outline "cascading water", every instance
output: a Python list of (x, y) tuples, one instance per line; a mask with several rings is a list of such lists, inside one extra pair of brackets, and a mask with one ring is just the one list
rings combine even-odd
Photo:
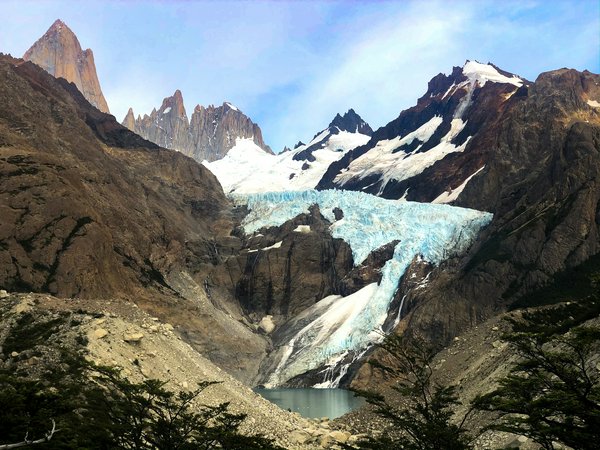
[[(388, 315), (390, 305), (402, 276), (413, 259), (417, 256), (434, 265), (467, 249), (472, 243), (480, 229), (489, 223), (492, 217), (490, 213), (449, 206), (389, 200), (354, 191), (312, 191), (267, 193), (232, 197), (236, 203), (247, 205), (250, 211), (242, 224), (248, 234), (267, 226), (278, 226), (302, 213), (307, 213), (310, 206), (317, 203), (323, 216), (332, 223), (330, 230), (333, 237), (344, 239), (352, 249), (355, 265), (361, 264), (372, 251), (395, 240), (399, 240), (392, 258), (382, 267), (382, 278), (379, 284), (373, 283), (346, 297), (331, 296), (317, 303), (303, 313), (311, 321), (302, 323), (288, 341), (276, 367), (265, 383), (265, 387), (275, 387), (296, 376), (315, 369), (322, 369), (322, 381), (315, 387), (336, 387), (352, 362), (360, 357), (373, 344), (381, 341), (384, 335), (382, 327)], [(335, 219), (334, 208), (342, 209), (344, 216), (339, 220)], [(397, 320), (401, 317), (398, 310)]]

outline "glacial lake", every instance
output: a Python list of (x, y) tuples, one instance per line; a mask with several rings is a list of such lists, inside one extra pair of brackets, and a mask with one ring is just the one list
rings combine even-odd
[(356, 409), (366, 403), (362, 397), (355, 397), (353, 392), (342, 389), (291, 388), (285, 389), (257, 389), (254, 391), (283, 409), (298, 413), (302, 416), (308, 418), (317, 418), (326, 417), (333, 419), (341, 416), (346, 413)]

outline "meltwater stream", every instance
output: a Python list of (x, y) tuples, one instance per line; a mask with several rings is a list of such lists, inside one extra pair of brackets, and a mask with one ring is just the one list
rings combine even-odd
[[(262, 382), (268, 389), (283, 385), (287, 380), (310, 371), (318, 370), (322, 380), (314, 387), (325, 388), (337, 387), (352, 362), (357, 360), (367, 348), (380, 341), (384, 335), (383, 325), (389, 314), (398, 319), (401, 312), (389, 310), (400, 280), (410, 263), (418, 258), (435, 266), (450, 257), (465, 251), (472, 243), (481, 229), (491, 221), (491, 213), (444, 205), (419, 203), (385, 199), (360, 192), (335, 190), (323, 191), (311, 191), (265, 193), (233, 196), (235, 203), (247, 205), (249, 212), (242, 224), (247, 233), (252, 233), (266, 226), (278, 226), (302, 213), (307, 213), (310, 205), (317, 204), (323, 216), (332, 223), (330, 230), (333, 237), (342, 239), (351, 246), (355, 266), (360, 265), (373, 250), (398, 239), (393, 256), (382, 268), (381, 283), (373, 283), (346, 297), (332, 295), (321, 300), (284, 325), (291, 331), (290, 338), (273, 353), (275, 370)], [(340, 220), (334, 212), (338, 208), (344, 213)]]

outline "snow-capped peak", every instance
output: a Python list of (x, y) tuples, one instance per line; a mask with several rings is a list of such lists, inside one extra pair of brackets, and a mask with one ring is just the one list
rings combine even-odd
[(228, 106), (231, 110), (238, 111), (240, 110), (234, 105), (228, 102), (225, 102), (224, 105)]
[(511, 77), (501, 74), (492, 64), (483, 64), (476, 61), (467, 61), (462, 69), (463, 74), (473, 83), (477, 82), (481, 87), (488, 81), (492, 82), (512, 84), (518, 87), (523, 86), (523, 80), (515, 75)]

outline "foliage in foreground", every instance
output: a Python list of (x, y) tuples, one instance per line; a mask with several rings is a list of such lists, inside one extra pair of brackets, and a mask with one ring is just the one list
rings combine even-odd
[(166, 389), (164, 381), (152, 380), (136, 383), (129, 381), (113, 368), (89, 366), (82, 358), (64, 355), (65, 359), (51, 371), (38, 379), (31, 379), (22, 374), (5, 371), (0, 374), (0, 445), (17, 443), (44, 437), (55, 419), (58, 429), (49, 442), (43, 444), (40, 448), (59, 449), (190, 450), (227, 449), (231, 450), (278, 449), (270, 440), (260, 436), (243, 436), (238, 431), (245, 415), (229, 413), (227, 402), (214, 406), (199, 406), (196, 402), (201, 393), (214, 383), (205, 382), (192, 392), (173, 392)]
[(392, 388), (400, 394), (402, 403), (397, 404), (382, 395), (370, 392), (358, 391), (359, 395), (364, 396), (368, 402), (375, 406), (377, 413), (390, 422), (390, 428), (379, 436), (370, 438), (360, 443), (358, 448), (365, 449), (431, 450), (435, 449), (460, 450), (471, 448), (470, 439), (466, 432), (464, 425), (469, 413), (466, 414), (458, 425), (452, 422), (454, 408), (460, 404), (453, 386), (443, 386), (431, 380), (433, 372), (431, 361), (436, 352), (423, 342), (413, 339), (409, 340), (393, 334), (380, 346), (393, 358), (393, 365), (370, 362), (397, 382)]
[(566, 304), (532, 313), (525, 313), (522, 320), (512, 320), (513, 332), (504, 337), (521, 358), (510, 375), (502, 379), (498, 388), (492, 392), (475, 400), (476, 408), (497, 413), (499, 418), (488, 428), (527, 436), (547, 450), (553, 450), (558, 443), (577, 449), (588, 449), (597, 448), (600, 438), (600, 328), (582, 323), (590, 318), (598, 316), (599, 296), (591, 296), (581, 302)]

